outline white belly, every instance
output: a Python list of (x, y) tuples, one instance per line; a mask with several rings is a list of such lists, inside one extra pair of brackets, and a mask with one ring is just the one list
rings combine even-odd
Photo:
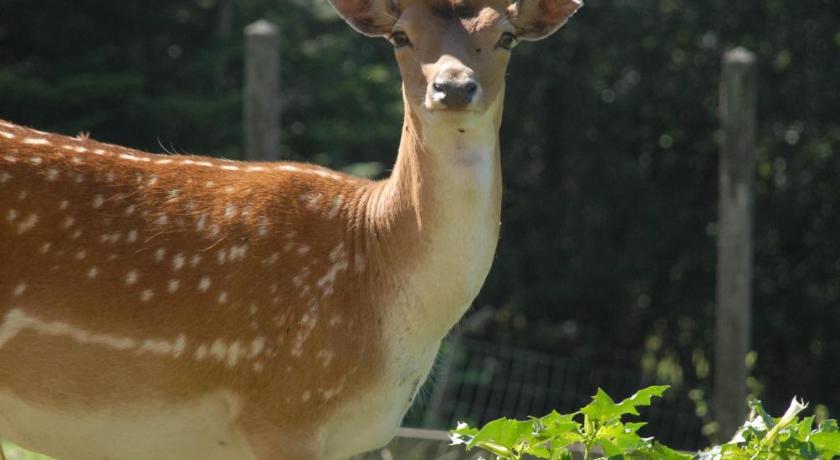
[(254, 458), (244, 440), (235, 430), (231, 422), (236, 401), (229, 395), (219, 394), (176, 405), (162, 404), (154, 408), (124, 406), (117, 412), (89, 412), (49, 409), (28, 403), (0, 389), (0, 436), (31, 450), (65, 460), (245, 460)]

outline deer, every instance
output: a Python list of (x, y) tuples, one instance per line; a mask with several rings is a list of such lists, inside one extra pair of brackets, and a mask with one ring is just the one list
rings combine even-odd
[(374, 182), (311, 164), (288, 162), (241, 162), (193, 155), (154, 154), (95, 141), (85, 134), (73, 137), (43, 132), (0, 120), (0, 437), (61, 460), (236, 459), (271, 460), (338, 460), (388, 444), (432, 367), (442, 341), (475, 299), (491, 267), (499, 237), (502, 188), (499, 134), (510, 51), (519, 41), (536, 41), (556, 32), (583, 4), (576, 0), (330, 0), (342, 18), (361, 34), (389, 40), (403, 80), (404, 120), (395, 166), (388, 178)]

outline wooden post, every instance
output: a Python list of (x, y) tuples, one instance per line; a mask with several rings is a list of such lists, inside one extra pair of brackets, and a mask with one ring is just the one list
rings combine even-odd
[(723, 138), (719, 169), (719, 202), (715, 355), (714, 406), (721, 441), (729, 439), (743, 422), (746, 414), (746, 387), (747, 371), (745, 359), (749, 349), (751, 316), (753, 251), (752, 240), (756, 121), (756, 56), (751, 52), (741, 47), (724, 54), (720, 101), (720, 112), (723, 128)]
[(245, 149), (244, 160), (275, 161), (280, 159), (280, 123), (279, 78), (280, 65), (279, 52), (279, 30), (276, 25), (266, 20), (259, 20), (245, 27), (245, 79), (243, 116)]

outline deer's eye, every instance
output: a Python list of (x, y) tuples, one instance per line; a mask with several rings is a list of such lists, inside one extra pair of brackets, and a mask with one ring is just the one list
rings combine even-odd
[(389, 38), (389, 39), (395, 48), (401, 48), (413, 45), (412, 44), (408, 37), (404, 32), (400, 31), (394, 31)]
[(507, 50), (511, 50), (516, 44), (517, 40), (516, 36), (512, 33), (508, 32), (504, 32), (497, 43), (497, 47)]

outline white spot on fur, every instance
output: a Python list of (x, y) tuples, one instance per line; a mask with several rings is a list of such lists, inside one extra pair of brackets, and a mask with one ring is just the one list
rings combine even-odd
[(234, 245), (230, 247), (229, 253), (229, 257), (230, 261), (234, 261), (243, 260), (246, 255), (248, 246), (244, 244), (242, 245)]
[(125, 281), (126, 286), (130, 286), (136, 284), (139, 278), (139, 272), (136, 270), (131, 270), (126, 274)]
[(179, 271), (184, 266), (185, 262), (185, 258), (183, 254), (179, 253), (173, 257), (172, 264), (173, 270), (175, 271)]
[(51, 144), (48, 139), (38, 138), (27, 138), (23, 140), (24, 145), (25, 144), (32, 145), (51, 145)]
[(117, 233), (107, 233), (100, 236), (100, 242), (105, 243), (115, 244), (119, 242), (122, 237), (121, 233), (115, 232)]
[(258, 356), (264, 350), (266, 339), (260, 336), (256, 338), (252, 341), (249, 356), (252, 359)]
[(97, 267), (93, 267), (89, 269), (87, 273), (87, 277), (91, 279), (95, 279), (98, 275), (99, 271)]
[(200, 361), (206, 358), (208, 354), (208, 349), (206, 345), (202, 344), (196, 350), (195, 354), (195, 358)]
[(200, 232), (204, 230), (205, 226), (206, 226), (208, 217), (207, 214), (201, 214), (196, 221), (196, 230)]
[(152, 289), (146, 289), (141, 292), (141, 296), (140, 297), (142, 302), (146, 302), (150, 300), (154, 297), (154, 293)]
[(263, 259), (262, 264), (267, 266), (276, 264), (279, 261), (280, 257), (280, 253), (276, 252), (270, 255), (270, 256)]
[(209, 277), (207, 276), (203, 276), (205, 277), (202, 277), (198, 285), (198, 290), (201, 292), (207, 292), (209, 289), (211, 285), (211, 281)]
[(316, 359), (322, 360), (322, 367), (327, 368), (330, 364), (335, 354), (328, 350), (322, 350), (315, 354)]
[(364, 271), (366, 267), (366, 262), (364, 257), (362, 253), (360, 252), (356, 252), (354, 258), (354, 266), (357, 273), (360, 273)]
[(344, 200), (344, 195), (338, 195), (333, 198), (332, 205), (328, 213), (327, 217), (330, 219), (336, 218), (339, 213)]
[(78, 343), (99, 345), (118, 350), (126, 350), (134, 348), (137, 344), (134, 339), (126, 337), (120, 337), (104, 334), (96, 334), (84, 329), (75, 327), (67, 323), (58, 321), (44, 321), (26, 314), (21, 309), (13, 309), (7, 313), (2, 324), (0, 324), (0, 349), (20, 332), (29, 329), (45, 335), (67, 337)]
[(13, 296), (15, 297), (19, 297), (23, 295), (26, 291), (28, 287), (26, 283), (22, 282), (22, 283), (17, 284), (14, 290), (13, 291)]
[(167, 289), (169, 293), (176, 293), (180, 286), (180, 281), (177, 279), (173, 279), (168, 282)]
[(164, 248), (158, 248), (155, 252), (155, 259), (157, 262), (161, 262), (164, 260), (166, 253), (166, 249)]
[(179, 334), (173, 341), (154, 339), (149, 339), (143, 340), (136, 352), (139, 355), (146, 353), (150, 353), (178, 358), (182, 355), (186, 347), (186, 338), (183, 334)]
[(17, 231), (18, 234), (22, 234), (30, 230), (35, 227), (39, 220), (38, 215), (33, 213), (28, 216), (22, 221), (18, 224)]

